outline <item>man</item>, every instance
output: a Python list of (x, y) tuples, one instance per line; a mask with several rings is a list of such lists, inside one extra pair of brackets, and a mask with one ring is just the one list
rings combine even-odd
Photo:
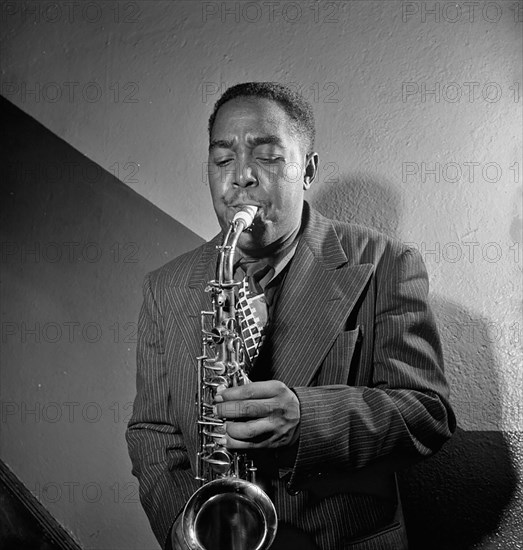
[[(456, 425), (443, 372), (440, 342), (427, 301), (428, 281), (419, 253), (368, 228), (328, 220), (308, 206), (303, 195), (317, 177), (318, 154), (314, 152), (314, 125), (311, 107), (298, 95), (276, 83), (246, 83), (229, 88), (218, 101), (209, 122), (209, 177), (212, 201), (223, 232), (234, 215), (244, 204), (259, 207), (251, 231), (243, 232), (239, 240), (235, 278), (247, 277), (261, 295), (260, 315), (266, 322), (265, 335), (249, 376), (254, 383), (220, 391), (215, 399), (216, 414), (228, 420), (222, 442), (230, 450), (245, 450), (257, 457), (262, 481), (275, 505), (283, 537), (287, 526), (304, 535), (321, 550), (362, 549), (402, 549), (407, 547), (394, 471), (400, 466), (434, 453), (451, 435)], [(218, 238), (150, 273), (144, 284), (144, 302), (139, 321), (137, 396), (127, 435), (135, 475), (139, 478), (141, 500), (162, 547), (168, 547), (172, 527), (174, 544), (184, 548), (180, 532), (180, 511), (197, 486), (193, 471), (197, 447), (194, 397), (197, 387), (196, 356), (200, 355), (199, 313), (211, 306), (205, 288), (215, 272)], [(273, 547), (302, 548), (301, 544), (279, 538)], [(249, 263), (261, 268), (261, 278), (250, 272)]]

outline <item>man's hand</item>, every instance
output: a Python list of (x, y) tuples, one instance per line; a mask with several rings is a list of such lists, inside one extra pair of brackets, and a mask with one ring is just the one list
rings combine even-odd
[(226, 433), (220, 443), (231, 449), (243, 449), (276, 448), (291, 445), (296, 442), (299, 436), (300, 416), (300, 405), (296, 394), (280, 381), (272, 380), (261, 382), (255, 382), (240, 386), (219, 390), (215, 398), (215, 408), (217, 416), (231, 421), (226, 422)]

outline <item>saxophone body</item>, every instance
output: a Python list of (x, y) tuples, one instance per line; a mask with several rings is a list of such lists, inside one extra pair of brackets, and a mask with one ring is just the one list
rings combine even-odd
[(233, 280), (234, 258), (236, 245), (241, 233), (251, 225), (257, 210), (255, 206), (245, 206), (234, 217), (219, 250), (215, 279), (209, 282), (206, 291), (212, 295), (212, 311), (201, 311), (202, 354), (198, 358), (198, 386), (196, 404), (198, 411), (198, 448), (196, 464), (196, 478), (202, 485), (189, 499), (182, 513), (182, 529), (186, 544), (192, 550), (267, 550), (273, 542), (277, 528), (277, 518), (274, 506), (267, 494), (256, 485), (256, 468), (244, 453), (230, 451), (218, 442), (225, 432), (225, 421), (213, 414), (213, 404), (217, 389), (243, 385), (250, 382), (246, 372), (246, 351), (241, 332), (241, 314), (237, 309), (235, 287), (242, 283)]

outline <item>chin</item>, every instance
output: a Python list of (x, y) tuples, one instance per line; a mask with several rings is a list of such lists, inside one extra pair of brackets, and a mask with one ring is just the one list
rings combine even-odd
[(246, 250), (254, 249), (258, 248), (258, 247), (254, 238), (253, 237), (252, 233), (248, 232), (243, 232), (240, 236), (238, 242), (239, 249), (240, 248)]

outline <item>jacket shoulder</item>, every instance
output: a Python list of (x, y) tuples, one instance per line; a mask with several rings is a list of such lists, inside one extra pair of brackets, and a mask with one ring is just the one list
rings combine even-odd
[(341, 245), (349, 258), (355, 260), (359, 263), (379, 263), (383, 257), (390, 257), (394, 258), (402, 255), (408, 250), (414, 250), (404, 243), (397, 239), (380, 232), (373, 228), (353, 223), (331, 220)]
[(177, 286), (186, 286), (194, 270), (199, 263), (205, 250), (209, 245), (209, 243), (204, 243), (198, 247), (179, 256), (153, 271), (149, 272), (146, 276), (146, 280), (149, 280), (152, 288), (161, 289), (161, 288)]

